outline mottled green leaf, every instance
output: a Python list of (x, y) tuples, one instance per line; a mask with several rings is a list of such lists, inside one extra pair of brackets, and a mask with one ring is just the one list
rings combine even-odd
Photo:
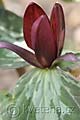
[(0, 48), (0, 68), (5, 69), (10, 69), (11, 67), (11, 69), (15, 68), (13, 69), (23, 67), (29, 65), (28, 63), (14, 53), (10, 52), (12, 51), (5, 50), (1, 50)]
[[(75, 53), (74, 54), (77, 58), (78, 60), (75, 62), (70, 61), (66, 61), (62, 59), (58, 59), (53, 62), (53, 65), (58, 66), (62, 69), (65, 70), (69, 71), (69, 70), (73, 69), (78, 68), (80, 67), (80, 53), (76, 53), (73, 52), (71, 53)], [(69, 53), (69, 51), (67, 52), (63, 52), (65, 53)], [(52, 65), (52, 67), (53, 67), (53, 66)]]
[[(22, 18), (7, 10), (0, 8), (0, 41), (7, 41), (13, 43), (18, 43), (16, 44), (21, 46), (23, 40), (23, 36), (22, 23)], [(18, 68), (22, 67), (29, 64), (26, 63), (28, 62), (26, 62), (18, 56), (12, 52), (11, 52), (8, 50), (0, 49), (0, 68)]]
[(11, 41), (15, 42), (17, 40), (21, 39), (23, 36), (23, 34), (22, 30), (23, 32), (22, 27), (22, 18), (7, 10), (0, 8), (0, 40), (7, 40), (13, 42)]
[(68, 73), (58, 68), (59, 69), (53, 68), (55, 69), (45, 69), (43, 70), (36, 68), (30, 72), (26, 74), (23, 75), (19, 80), (14, 91), (13, 92), (12, 102), (6, 107), (10, 108), (8, 107), (15, 108), (7, 114), (6, 113), (2, 115), (3, 120), (5, 120), (5, 118), (8, 120), (79, 120), (80, 118), (80, 83), (75, 80), (73, 76), (72, 76)]
[(78, 57), (79, 60), (80, 58), (80, 52), (74, 54)]

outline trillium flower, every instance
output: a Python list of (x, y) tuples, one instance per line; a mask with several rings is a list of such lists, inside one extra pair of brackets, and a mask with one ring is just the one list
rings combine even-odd
[(34, 54), (31, 52), (25, 49), (11, 43), (3, 41), (0, 42), (0, 48), (5, 48), (10, 50), (13, 51), (20, 56), (25, 60), (30, 63), (30, 64), (40, 68), (49, 68), (53, 62), (54, 60), (59, 59), (63, 59), (67, 61), (76, 61), (77, 59), (73, 53), (69, 53), (62, 56), (60, 56), (63, 48), (65, 33), (65, 23), (63, 10), (62, 6), (58, 3), (55, 3), (55, 4), (52, 10), (51, 14), (50, 19), (48, 17), (45, 12), (40, 6), (35, 3), (32, 2), (27, 8), (24, 15), (23, 22), (23, 30), (25, 42), (27, 43), (28, 47), (34, 50)]

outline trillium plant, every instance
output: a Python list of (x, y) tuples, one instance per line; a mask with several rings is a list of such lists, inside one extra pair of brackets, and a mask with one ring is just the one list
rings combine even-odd
[[(23, 19), (23, 29), (24, 39), (29, 48), (30, 48), (34, 51), (33, 52), (18, 46), (6, 41), (0, 41), (0, 49), (5, 48), (10, 50), (16, 53), (17, 54), (27, 62), (33, 66), (34, 66), (30, 72), (26, 74), (26, 73), (20, 78), (16, 86), (11, 94), (11, 98), (6, 98), (6, 102), (5, 107), (2, 103), (3, 108), (2, 112), (5, 113), (1, 115), (1, 120), (5, 120), (5, 118), (8, 120), (49, 120), (47, 119), (54, 120), (79, 120), (80, 118), (80, 96), (79, 98), (80, 92), (80, 85), (79, 81), (75, 80), (77, 79), (69, 73), (69, 70), (77, 66), (80, 66), (80, 57), (76, 54), (72, 53), (72, 52), (61, 55), (64, 43), (65, 35), (65, 22), (63, 9), (60, 3), (55, 3), (55, 6), (54, 4), (50, 17), (50, 19), (45, 12), (40, 6), (33, 2), (28, 5), (28, 6), (25, 11)], [(10, 111), (8, 111), (10, 107), (15, 108)]]

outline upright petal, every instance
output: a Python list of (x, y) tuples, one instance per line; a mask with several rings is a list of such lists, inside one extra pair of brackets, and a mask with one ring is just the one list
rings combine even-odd
[(35, 20), (43, 14), (45, 14), (45, 13), (40, 6), (39, 6), (35, 3), (32, 2), (27, 8), (24, 15), (23, 22), (23, 27), (24, 37), (26, 42), (29, 47), (33, 49), (32, 45), (31, 36), (31, 29), (33, 24)]
[(53, 30), (53, 33), (55, 37), (57, 44), (57, 48), (58, 52), (57, 56), (59, 56), (61, 53), (63, 47), (65, 34), (65, 24), (64, 15), (62, 7), (59, 3), (56, 3), (53, 8), (52, 11), (50, 21), (51, 21), (51, 25)]
[(56, 57), (57, 53), (56, 48), (57, 50), (56, 45), (53, 34), (50, 24), (50, 23), (47, 16), (43, 15), (42, 16), (38, 18), (35, 22), (32, 27), (32, 30), (31, 35), (32, 41), (35, 41), (35, 53), (38, 60), (44, 67), (49, 67), (53, 61)]
[(0, 41), (0, 48), (5, 48), (10, 50), (14, 52), (20, 56), (21, 57), (32, 65), (37, 66), (35, 67), (43, 68), (43, 67), (37, 60), (35, 55), (29, 51), (22, 48), (18, 46), (8, 42), (2, 41)]

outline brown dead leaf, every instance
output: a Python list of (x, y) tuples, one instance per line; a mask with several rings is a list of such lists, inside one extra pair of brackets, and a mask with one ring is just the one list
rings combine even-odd
[(74, 68), (76, 69), (71, 69), (69, 72), (75, 77), (78, 79), (76, 80), (80, 80), (80, 68)]

